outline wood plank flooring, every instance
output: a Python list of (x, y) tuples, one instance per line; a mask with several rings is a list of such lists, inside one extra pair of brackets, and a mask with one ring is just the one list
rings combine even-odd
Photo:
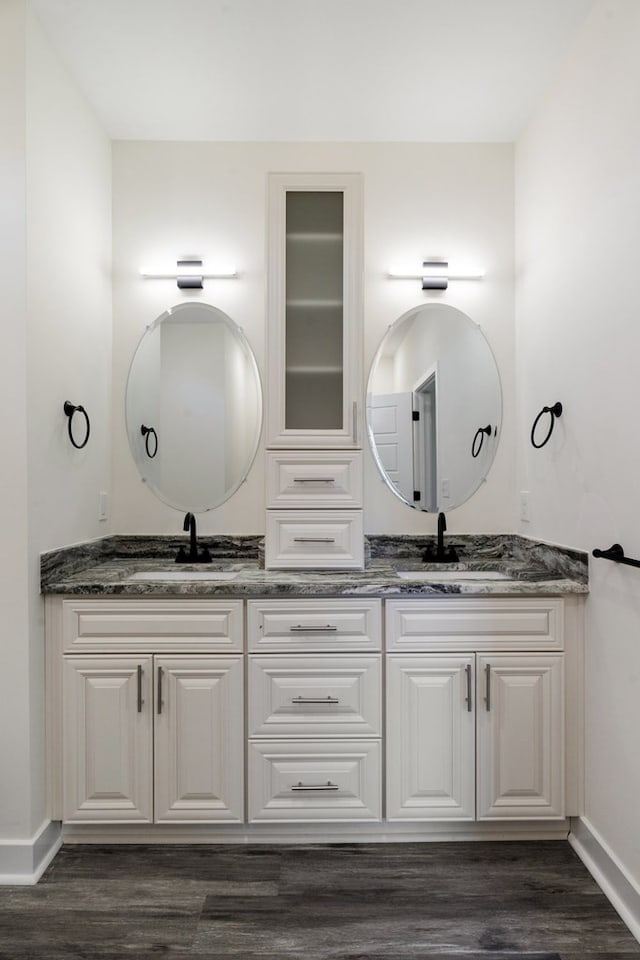
[(525, 843), (344, 844), (321, 846), (173, 846), (64, 846), (38, 885), (31, 887), (0, 887), (0, 960), (158, 960), (204, 960), (441, 960), (639, 960), (640, 947), (566, 842)]

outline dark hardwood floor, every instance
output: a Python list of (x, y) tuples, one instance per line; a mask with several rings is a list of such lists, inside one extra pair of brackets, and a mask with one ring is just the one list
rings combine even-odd
[(566, 842), (525, 843), (449, 843), (304, 846), (65, 846), (37, 886), (0, 888), (0, 959), (94, 960), (209, 958), (213, 960), (369, 960), (526, 960), (633, 960), (640, 957), (640, 947)]

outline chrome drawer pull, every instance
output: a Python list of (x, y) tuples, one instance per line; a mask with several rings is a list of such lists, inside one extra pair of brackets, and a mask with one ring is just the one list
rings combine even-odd
[(292, 699), (292, 703), (297, 704), (337, 704), (341, 701), (337, 698), (330, 696), (323, 698), (305, 697), (299, 696)]
[(329, 477), (300, 477), (298, 478), (294, 478), (293, 483), (336, 483), (335, 478)]
[(144, 701), (142, 694), (143, 672), (142, 664), (137, 666), (137, 712), (140, 713), (142, 712), (142, 708)]
[(485, 702), (487, 711), (491, 711), (491, 665), (487, 664), (485, 667), (486, 687)]
[(312, 784), (306, 785), (299, 781), (297, 785), (292, 785), (291, 790), (294, 791), (331, 791), (338, 790), (339, 786), (329, 781), (325, 784)]
[(334, 625), (304, 625), (300, 624), (298, 625), (293, 625), (289, 627), (290, 632), (302, 632), (306, 633), (315, 632), (337, 632), (338, 628)]
[(294, 543), (335, 543), (335, 538), (321, 538), (301, 537), (292, 538)]
[(157, 673), (157, 696), (158, 700), (157, 705), (157, 713), (160, 715), (162, 712), (163, 703), (162, 696), (162, 687), (163, 671), (162, 667), (158, 666)]

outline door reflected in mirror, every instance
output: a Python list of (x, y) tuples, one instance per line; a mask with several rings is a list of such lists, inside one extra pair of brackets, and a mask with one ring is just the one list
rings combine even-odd
[(260, 434), (262, 415), (261, 387), (255, 358), (240, 328), (222, 311), (206, 303), (186, 302), (170, 308), (153, 322), (142, 337), (131, 364), (126, 391), (126, 420), (130, 449), (143, 480), (162, 501), (178, 509), (200, 512), (212, 509), (227, 500), (246, 478), (256, 453)]
[(445, 512), (464, 503), (484, 481), (495, 456), (501, 427), (502, 400), (499, 375), (493, 353), (479, 326), (464, 313), (446, 304), (432, 303), (416, 307), (399, 318), (387, 332), (373, 360), (367, 390), (367, 425), (370, 444), (377, 466), (390, 489), (409, 506), (428, 512)]

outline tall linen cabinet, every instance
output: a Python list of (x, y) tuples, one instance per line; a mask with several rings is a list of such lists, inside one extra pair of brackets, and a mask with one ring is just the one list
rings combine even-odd
[(362, 182), (360, 174), (297, 174), (273, 173), (268, 181), (268, 267), (267, 498), (266, 567), (350, 569), (363, 567), (362, 472)]

